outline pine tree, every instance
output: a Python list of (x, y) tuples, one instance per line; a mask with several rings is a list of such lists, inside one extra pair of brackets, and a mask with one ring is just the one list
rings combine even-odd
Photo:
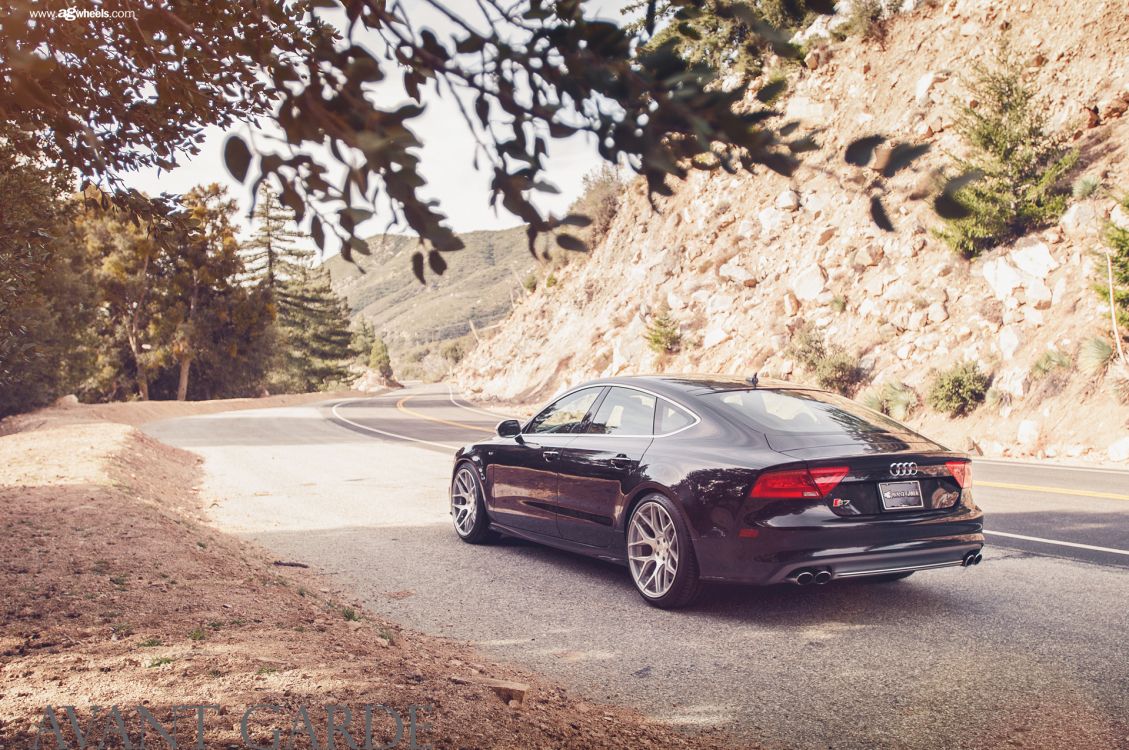
[(394, 377), (389, 352), (383, 338), (377, 338), (372, 345), (369, 362), (369, 367), (380, 374), (386, 380), (390, 380)]
[(292, 211), (280, 203), (276, 193), (264, 184), (260, 191), (252, 220), (255, 226), (255, 231), (250, 240), (244, 244), (242, 254), (248, 277), (266, 289), (274, 290), (279, 280), (284, 279), (295, 271), (296, 266), (305, 265), (312, 261), (313, 251), (297, 248), (296, 243), (304, 237), (294, 229), (294, 216)]
[(347, 379), (349, 362), (357, 355), (351, 343), (353, 336), (348, 327), (348, 307), (332, 289), (328, 272), (320, 268), (298, 268), (293, 275), (281, 282), (276, 292), (278, 317), (279, 359), (278, 366), (280, 382), (288, 389), (302, 391), (317, 389)]

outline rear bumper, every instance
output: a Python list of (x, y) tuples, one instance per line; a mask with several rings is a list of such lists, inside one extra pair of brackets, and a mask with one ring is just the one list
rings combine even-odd
[(700, 537), (695, 543), (702, 578), (707, 580), (766, 585), (786, 582), (801, 570), (828, 570), (833, 579), (930, 569), (962, 565), (966, 555), (983, 548), (982, 515), (979, 510), (968, 509), (945, 517), (924, 519), (919, 522), (884, 523), (880, 521), (825, 525), (817, 527), (759, 528), (756, 538), (721, 538)]

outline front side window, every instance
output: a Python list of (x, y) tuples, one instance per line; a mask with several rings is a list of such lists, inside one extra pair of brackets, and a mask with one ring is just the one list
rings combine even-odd
[(529, 433), (567, 433), (576, 431), (603, 388), (593, 386), (565, 396), (548, 406), (534, 418), (524, 432)]
[(586, 433), (612, 435), (651, 435), (654, 420), (656, 397), (643, 392), (625, 388), (613, 387), (605, 398), (586, 429)]

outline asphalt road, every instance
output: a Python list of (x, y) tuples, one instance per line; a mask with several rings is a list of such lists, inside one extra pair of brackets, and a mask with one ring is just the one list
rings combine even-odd
[(633, 706), (655, 718), (684, 726), (721, 725), (751, 743), (784, 748), (1129, 748), (1129, 623), (1129, 472), (977, 460), (974, 469), (976, 499), (988, 515), (989, 543), (982, 566), (925, 572), (893, 585), (846, 582), (807, 588), (712, 587), (692, 610), (671, 613), (648, 608), (637, 596), (624, 569), (518, 541), (476, 548), (460, 543), (449, 526), (445, 497), (454, 446), (489, 435), (501, 416), (454, 398), (444, 386), (426, 386), (361, 400), (173, 420), (148, 426), (150, 434), (204, 454), (214, 518), (220, 525), (256, 540), (284, 559), (303, 561), (352, 590), (370, 608), (420, 631), (471, 641), (497, 658), (528, 665), (599, 699)]

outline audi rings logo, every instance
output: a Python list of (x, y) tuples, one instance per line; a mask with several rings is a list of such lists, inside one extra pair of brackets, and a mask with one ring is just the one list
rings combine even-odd
[(918, 465), (914, 462), (897, 462), (891, 464), (889, 468), (890, 475), (896, 477), (906, 477), (915, 476), (918, 472)]

